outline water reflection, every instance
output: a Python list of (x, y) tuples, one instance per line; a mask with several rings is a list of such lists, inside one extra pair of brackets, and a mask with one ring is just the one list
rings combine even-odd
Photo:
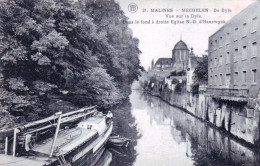
[(112, 160), (112, 155), (107, 149), (102, 155), (101, 157), (95, 166), (109, 166)]
[(125, 100), (124, 103), (113, 110), (114, 119), (116, 119), (114, 122), (114, 132), (132, 140), (132, 141), (127, 149), (126, 148), (108, 147), (108, 149), (112, 154), (112, 161), (110, 165), (111, 166), (128, 166), (133, 165), (136, 159), (137, 153), (135, 149), (137, 143), (136, 139), (137, 140), (141, 137), (138, 133), (137, 129), (136, 128), (136, 122), (131, 112), (132, 110), (132, 105), (129, 100)]
[(179, 109), (170, 106), (158, 98), (142, 94), (134, 90), (130, 97), (130, 101), (132, 104), (132, 114), (136, 120), (138, 133), (143, 136), (137, 140), (137, 144), (135, 148), (137, 154), (136, 159), (132, 164), (140, 166), (153, 165), (159, 165), (163, 166), (172, 165), (260, 165), (260, 157), (259, 152), (240, 143), (226, 134), (211, 127), (206, 123), (203, 122)]

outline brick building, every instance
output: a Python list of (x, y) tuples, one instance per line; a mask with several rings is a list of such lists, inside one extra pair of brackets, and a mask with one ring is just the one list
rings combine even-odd
[(260, 41), (260, 0), (252, 4), (235, 16), (209, 38), (209, 45), (208, 88), (210, 93), (223, 98), (241, 101), (247, 101), (248, 98), (255, 98), (258, 96), (260, 88), (260, 47), (259, 49)]

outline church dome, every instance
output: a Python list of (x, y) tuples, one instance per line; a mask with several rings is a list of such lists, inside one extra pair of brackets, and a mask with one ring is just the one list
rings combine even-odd
[(189, 50), (186, 44), (186, 43), (181, 40), (174, 46), (174, 50)]

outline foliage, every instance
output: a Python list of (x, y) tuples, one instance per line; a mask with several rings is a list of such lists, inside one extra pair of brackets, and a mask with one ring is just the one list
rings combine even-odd
[(182, 93), (186, 87), (186, 80), (182, 80), (182, 82), (178, 82), (176, 86), (175, 85), (175, 89), (174, 92), (178, 93)]
[(172, 76), (185, 76), (186, 75), (186, 71), (184, 70), (180, 71), (177, 71), (179, 72), (175, 71), (171, 72), (169, 77)]
[(194, 94), (198, 94), (199, 92), (199, 84), (197, 83), (193, 83), (191, 86), (191, 93)]
[(175, 78), (172, 79), (172, 84), (178, 84), (179, 82), (179, 80)]
[(194, 71), (194, 75), (193, 78), (195, 82), (200, 83), (207, 83), (208, 79), (208, 57), (207, 55), (203, 55), (203, 58), (202, 56), (201, 60), (198, 61), (198, 65), (196, 67)]
[(150, 76), (150, 82), (154, 83), (158, 82), (158, 80), (156, 76), (152, 76), (151, 78)]
[[(6, 95), (1, 97), (1, 103), (8, 108), (9, 112), (16, 116), (24, 116), (26, 120), (48, 115), (52, 111), (47, 109), (48, 104), (52, 103), (53, 97), (67, 101), (77, 106), (91, 105), (96, 104), (100, 107), (107, 108), (115, 104), (119, 103), (122, 98), (126, 98), (130, 93), (130, 86), (134, 80), (138, 79), (141, 70), (139, 59), (138, 39), (133, 38), (131, 31), (125, 23), (127, 19), (117, 3), (113, 1), (89, 0), (81, 0), (75, 3), (69, 0), (4, 0), (0, 2), (0, 41), (2, 46), (0, 59), (2, 66), (2, 72), (4, 76), (4, 85), (0, 93)], [(33, 118), (28, 118), (31, 114), (38, 115)], [(67, 91), (67, 94), (59, 93), (62, 91)]]

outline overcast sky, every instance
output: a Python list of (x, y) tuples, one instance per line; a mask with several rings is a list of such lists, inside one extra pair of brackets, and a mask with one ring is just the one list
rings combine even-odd
[[(166, 24), (162, 25), (154, 24), (131, 24), (130, 27), (132, 29), (134, 37), (138, 38), (140, 40), (139, 47), (142, 52), (140, 56), (141, 63), (146, 69), (150, 66), (152, 59), (156, 60), (162, 57), (171, 57), (171, 51), (178, 40), (179, 42), (181, 35), (183, 41), (187, 44), (189, 48), (193, 47), (196, 55), (200, 56), (207, 50), (208, 44), (208, 37), (220, 28), (224, 24), (186, 24), (182, 25)], [(116, 0), (120, 5), (122, 9), (125, 13), (128, 18), (129, 16), (129, 21), (139, 20), (154, 20), (152, 21), (161, 20), (177, 20), (174, 18), (172, 19), (166, 18), (166, 13), (159, 12), (155, 13), (151, 12), (150, 9), (172, 8), (175, 11), (168, 14), (174, 15), (181, 14), (186, 14), (179, 11), (184, 8), (207, 8), (211, 11), (207, 13), (185, 13), (188, 14), (200, 14), (203, 18), (201, 19), (212, 20), (223, 20), (227, 21), (233, 16), (237, 14), (247, 6), (256, 0)], [(131, 3), (135, 3), (138, 7), (137, 13), (130, 13), (128, 10), (128, 6)], [(214, 8), (219, 9), (225, 8), (225, 9), (229, 8), (232, 12), (227, 13), (221, 12), (211, 12)], [(146, 8), (149, 12), (142, 12), (142, 8)]]

